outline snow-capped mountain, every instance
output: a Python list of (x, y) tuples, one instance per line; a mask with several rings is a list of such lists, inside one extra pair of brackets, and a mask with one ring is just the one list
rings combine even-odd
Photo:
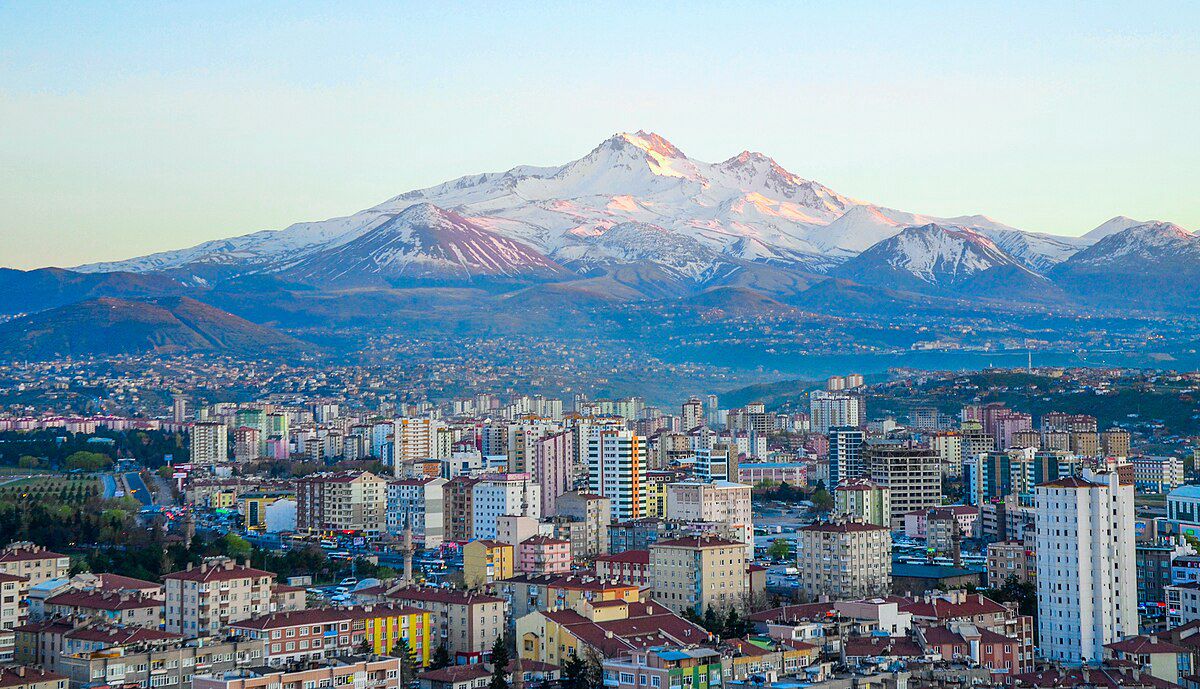
[(273, 265), (272, 270), (294, 280), (338, 285), (395, 284), (400, 281), (488, 278), (562, 278), (570, 274), (544, 255), (525, 245), (476, 225), (456, 213), (442, 209), (430, 203), (417, 203), (394, 215), (380, 214), (366, 231), (349, 241), (311, 252), (293, 262)]
[(982, 232), (964, 227), (931, 224), (906, 228), (897, 234), (876, 244), (836, 268), (834, 275), (866, 284), (901, 290), (924, 292), (944, 292), (950, 290), (961, 290), (987, 273), (1002, 273), (1005, 280), (1028, 281), (1044, 280), (1002, 249)]
[(1148, 221), (1108, 235), (1051, 270), (1048, 274), (1055, 282), (1085, 302), (1112, 307), (1161, 311), (1195, 309), (1195, 286), (1200, 280), (1200, 237), (1172, 223)]
[(1133, 268), (1135, 264), (1177, 264), (1181, 267), (1194, 266), (1200, 259), (1200, 237), (1172, 223), (1154, 221), (1134, 225), (1107, 235), (1091, 246), (1072, 257), (1070, 264), (1077, 266), (1083, 265), (1101, 267), (1121, 266)]
[(1116, 216), (1083, 235), (1081, 239), (1085, 240), (1090, 244), (1097, 242), (1111, 235), (1116, 234), (1133, 227), (1144, 224), (1146, 221), (1137, 220), (1124, 216)]
[[(82, 272), (129, 271), (203, 275), (218, 268), (225, 274), (288, 272), (305, 265), (299, 274), (318, 279), (314, 271), (319, 264), (343, 274), (345, 270), (319, 259), (342, 247), (366, 248), (358, 240), (415, 204), (426, 203), (454, 212), (472, 225), (558, 263), (590, 267), (602, 258), (615, 261), (636, 246), (638, 259), (699, 276), (719, 270), (722, 261), (750, 261), (822, 273), (909, 226), (936, 223), (971, 228), (988, 235), (1028, 267), (1041, 270), (1059, 262), (1083, 244), (1046, 235), (1029, 235), (981, 216), (941, 219), (857, 201), (788, 171), (764, 154), (745, 151), (717, 164), (691, 159), (659, 134), (640, 132), (615, 134), (578, 160), (552, 167), (519, 166), (504, 172), (472, 175), (406, 193), (349, 216), (296, 224), (279, 231), (265, 231), (128, 260), (79, 267)], [(374, 260), (350, 261), (347, 250), (341, 250), (342, 265), (379, 266)], [(616, 234), (601, 238), (622, 225)]]

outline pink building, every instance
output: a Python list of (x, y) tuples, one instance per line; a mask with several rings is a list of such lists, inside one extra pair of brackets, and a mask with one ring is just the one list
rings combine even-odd
[(545, 516), (554, 516), (557, 497), (569, 491), (572, 483), (570, 472), (571, 460), (574, 454), (574, 444), (572, 431), (563, 431), (545, 436), (536, 441), (534, 461), (534, 473), (537, 478), (541, 492), (541, 514)]
[(649, 586), (651, 582), (650, 567), (650, 550), (629, 550), (619, 554), (598, 556), (595, 561), (595, 567), (598, 579), (609, 581), (617, 581), (621, 583), (642, 587)]
[[(948, 510), (954, 513), (956, 519), (959, 523), (959, 527), (964, 539), (978, 536), (977, 530), (980, 512), (977, 508), (963, 505), (951, 505), (931, 509), (942, 510)], [(932, 510), (924, 510), (904, 514), (905, 534), (908, 538), (921, 539), (927, 538), (928, 513)]]
[(571, 546), (569, 541), (539, 535), (531, 537), (521, 542), (518, 547), (518, 567), (520, 572), (532, 575), (540, 575), (570, 572), (572, 559)]
[(1021, 431), (1030, 431), (1033, 427), (1031, 415), (1021, 412), (1008, 411), (995, 415), (994, 421), (993, 437), (996, 443), (996, 449), (1002, 450), (1011, 446), (1014, 433)]

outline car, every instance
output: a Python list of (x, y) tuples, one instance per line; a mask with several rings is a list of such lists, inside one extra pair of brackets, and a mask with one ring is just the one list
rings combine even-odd
[(356, 585), (360, 582), (357, 578), (353, 577), (348, 577), (341, 580), (340, 585), (346, 587), (351, 587)]

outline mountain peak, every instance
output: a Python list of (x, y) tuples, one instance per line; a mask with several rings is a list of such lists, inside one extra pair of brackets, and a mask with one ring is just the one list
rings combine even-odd
[(619, 145), (623, 142), (640, 149), (646, 153), (667, 158), (686, 158), (685, 154), (659, 134), (642, 130), (633, 133), (623, 132), (613, 136), (608, 140)]
[(1085, 239), (1095, 242), (1112, 235), (1140, 225), (1145, 224), (1146, 221), (1136, 220), (1122, 215), (1118, 215), (1081, 236)]

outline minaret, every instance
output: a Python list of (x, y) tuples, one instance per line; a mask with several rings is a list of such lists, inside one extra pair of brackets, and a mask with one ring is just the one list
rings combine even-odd
[(404, 558), (403, 573), (403, 585), (410, 585), (414, 582), (412, 570), (413, 562), (413, 547), (411, 523), (406, 518), (406, 524), (403, 533), (403, 539), (402, 550)]
[(185, 518), (184, 525), (184, 546), (189, 549), (196, 532), (196, 524), (194, 511), (189, 509)]

